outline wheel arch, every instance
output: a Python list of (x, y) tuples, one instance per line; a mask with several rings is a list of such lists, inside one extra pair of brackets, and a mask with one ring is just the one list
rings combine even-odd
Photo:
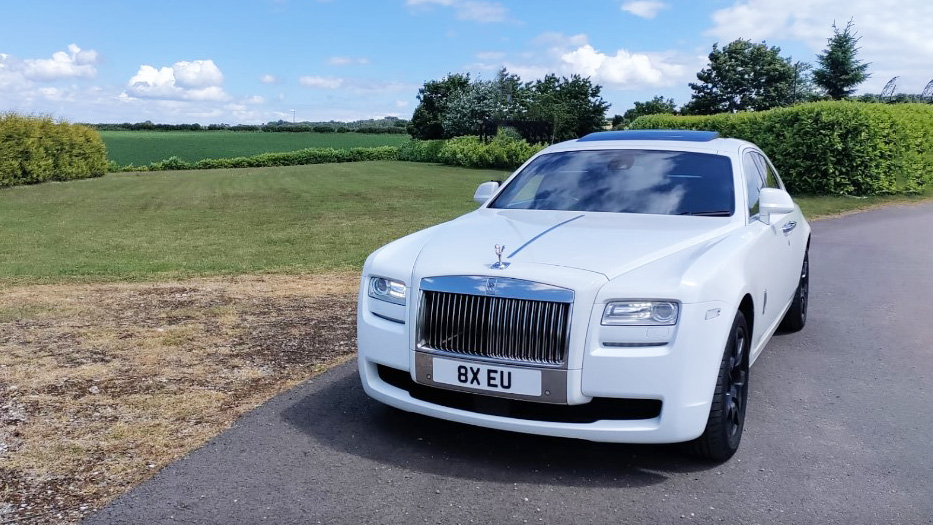
[[(739, 303), (738, 311), (742, 313), (745, 319), (749, 333), (749, 337), (753, 337), (755, 322), (755, 312), (754, 301), (750, 293), (746, 293)], [(749, 359), (747, 355), (745, 359)]]

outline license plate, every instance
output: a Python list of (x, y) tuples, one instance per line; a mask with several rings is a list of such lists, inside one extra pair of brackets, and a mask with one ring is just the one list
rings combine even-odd
[(433, 362), (433, 382), (481, 390), (532, 396), (541, 396), (542, 375), (540, 370), (479, 364), (434, 357)]

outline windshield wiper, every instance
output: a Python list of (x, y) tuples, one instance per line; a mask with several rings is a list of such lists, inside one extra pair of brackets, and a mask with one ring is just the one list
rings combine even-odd
[(690, 211), (679, 213), (679, 215), (701, 216), (720, 217), (727, 217), (732, 215), (732, 211), (726, 210), (720, 210), (716, 211)]

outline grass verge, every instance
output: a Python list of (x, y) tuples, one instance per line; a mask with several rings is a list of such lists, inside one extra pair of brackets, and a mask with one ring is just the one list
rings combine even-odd
[(240, 416), (280, 392), (349, 357), (355, 352), (355, 291), (359, 278), (353, 272), (312, 276), (273, 276), (201, 279), (153, 284), (44, 285), (9, 288), (0, 297), (0, 523), (76, 522), (225, 429)]
[(888, 205), (903, 204), (913, 204), (933, 199), (933, 189), (927, 187), (922, 193), (913, 195), (894, 195), (863, 197), (804, 196), (794, 197), (809, 220), (817, 220), (866, 210)]

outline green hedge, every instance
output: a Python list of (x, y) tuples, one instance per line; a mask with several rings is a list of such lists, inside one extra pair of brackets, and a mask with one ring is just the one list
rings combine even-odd
[(515, 169), (547, 145), (541, 144), (530, 145), (524, 139), (516, 138), (505, 132), (500, 131), (491, 141), (484, 142), (477, 136), (465, 136), (444, 140), (430, 140), (426, 141), (414, 140), (399, 147), (399, 159), (420, 162), (436, 162), (451, 165), (474, 168)]
[(393, 146), (383, 146), (366, 148), (362, 147), (347, 149), (321, 148), (310, 148), (289, 152), (264, 153), (252, 156), (215, 159), (204, 159), (191, 163), (174, 156), (164, 160), (152, 163), (147, 166), (121, 166), (111, 162), (110, 171), (155, 171), (232, 168), (246, 168), (299, 165), (398, 159), (398, 148)]
[(102, 176), (107, 170), (106, 150), (103, 142), (96, 131), (86, 126), (52, 122), (52, 118), (24, 116), (11, 113), (1, 113), (0, 118), (0, 187), (56, 180), (60, 181)]
[(924, 104), (903, 104), (893, 105), (855, 102), (818, 102), (760, 112), (698, 116), (651, 115), (640, 117), (631, 124), (630, 129), (688, 129), (717, 131), (724, 136), (747, 140), (760, 146), (774, 162), (789, 191), (793, 193), (858, 196), (918, 192), (933, 181), (933, 106)]

